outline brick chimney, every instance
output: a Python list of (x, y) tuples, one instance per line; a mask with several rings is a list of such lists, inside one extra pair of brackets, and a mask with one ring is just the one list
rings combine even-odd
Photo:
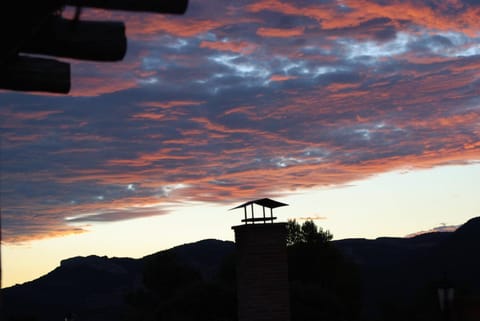
[[(261, 199), (243, 204), (235, 208), (244, 208), (245, 218), (241, 221), (245, 224), (232, 227), (235, 233), (236, 251), (238, 318), (239, 321), (290, 321), (290, 311), (287, 256), (286, 247), (286, 223), (274, 223), (273, 208), (288, 205), (268, 199)], [(263, 217), (254, 217), (253, 208), (254, 204), (262, 206), (263, 210)], [(251, 217), (247, 217), (247, 207), (251, 207)], [(265, 208), (270, 208), (270, 216), (265, 216)]]

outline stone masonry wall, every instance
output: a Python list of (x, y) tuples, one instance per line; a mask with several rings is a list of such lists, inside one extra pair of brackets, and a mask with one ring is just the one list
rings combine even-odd
[(286, 247), (286, 223), (278, 223), (266, 224), (251, 224), (232, 227), (235, 233), (237, 264), (237, 293), (239, 321), (290, 321), (288, 270)]

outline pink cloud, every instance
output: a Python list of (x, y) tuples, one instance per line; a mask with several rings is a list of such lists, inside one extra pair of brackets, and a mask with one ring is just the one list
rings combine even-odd
[(410, 238), (425, 234), (431, 233), (444, 232), (453, 232), (457, 230), (457, 229), (461, 227), (461, 225), (448, 225), (450, 226), (444, 225), (440, 225), (442, 226), (435, 227), (431, 229), (423, 231), (421, 231), (409, 234), (404, 237), (409, 238)]
[(150, 107), (165, 108), (165, 109), (174, 107), (193, 106), (200, 105), (205, 103), (204, 101), (184, 100), (175, 100), (171, 101), (167, 101), (165, 102), (157, 101), (152, 101), (139, 103), (140, 106)]
[(285, 81), (293, 79), (297, 79), (299, 77), (295, 76), (279, 75), (272, 75), (270, 79), (271, 81), (282, 82), (280, 81)]
[(203, 41), (199, 44), (201, 48), (207, 48), (215, 50), (224, 51), (228, 51), (238, 53), (246, 54), (250, 54), (255, 51), (258, 46), (257, 44), (251, 43), (245, 41), (231, 42), (230, 41), (224, 42)]
[(271, 28), (262, 27), (258, 29), (257, 30), (257, 34), (264, 37), (270, 37), (285, 38), (299, 36), (304, 34), (304, 28), (302, 27), (293, 28), (289, 29)]

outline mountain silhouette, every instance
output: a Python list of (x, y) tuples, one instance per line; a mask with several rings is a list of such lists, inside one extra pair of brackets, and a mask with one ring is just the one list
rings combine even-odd
[(89, 320), (97, 320), (101, 321), (118, 320), (121, 316), (126, 295), (130, 292), (144, 287), (142, 274), (146, 262), (166, 253), (174, 254), (184, 264), (198, 271), (203, 277), (208, 278), (217, 272), (224, 257), (229, 253), (233, 252), (234, 246), (232, 242), (208, 239), (194, 243), (178, 246), (168, 250), (155, 253), (139, 259), (98, 257), (94, 255), (85, 257), (75, 257), (61, 261), (61, 265), (49, 273), (33, 281), (3, 289), (3, 301), (7, 316), (18, 316), (22, 319), (29, 320), (63, 320), (66, 314), (73, 313)]
[[(169, 273), (168, 266), (172, 269), (185, 268), (187, 276), (197, 275), (199, 279), (208, 280), (222, 272), (222, 266), (227, 258), (234, 254), (234, 242), (209, 239), (193, 243), (185, 244), (138, 259), (124, 258), (111, 258), (95, 256), (69, 258), (62, 261), (59, 267), (36, 280), (4, 289), (3, 296), (6, 317), (15, 316), (10, 320), (60, 320), (70, 313), (80, 316), (77, 320), (120, 320), (124, 312), (126, 297), (131, 293), (145, 290), (146, 267), (150, 266), (150, 273)], [(398, 238), (384, 237), (373, 240), (361, 239), (347, 239), (330, 242), (348, 259), (356, 264), (360, 272), (362, 283), (363, 312), (369, 320), (382, 319), (383, 311), (397, 311), (392, 302), (399, 302), (405, 306), (413, 306), (419, 302), (424, 306), (434, 305), (437, 301), (436, 295), (437, 287), (448, 279), (449, 285), (458, 289), (458, 294), (479, 295), (480, 289), (480, 217), (470, 220), (454, 232), (438, 232), (420, 235), (410, 238)], [(161, 275), (160, 285), (176, 286), (175, 279), (168, 284), (168, 275)], [(176, 263), (170, 264), (173, 257)], [(157, 262), (155, 267), (151, 262)], [(165, 292), (168, 296), (172, 292)]]
[[(480, 216), (470, 220), (454, 232), (436, 232), (423, 234), (410, 238), (379, 238), (374, 240), (358, 239), (348, 239), (334, 242), (340, 249), (358, 265), (362, 276), (364, 314), (373, 319), (382, 318), (381, 313), (382, 309), (396, 310), (401, 308), (391, 306), (400, 303), (405, 306), (412, 306), (416, 304), (431, 305), (431, 309), (435, 309), (434, 305), (438, 305), (437, 292), (439, 287), (446, 286), (455, 288), (458, 294), (480, 294), (480, 288), (480, 232)], [(406, 317), (411, 319), (413, 311), (409, 311)]]

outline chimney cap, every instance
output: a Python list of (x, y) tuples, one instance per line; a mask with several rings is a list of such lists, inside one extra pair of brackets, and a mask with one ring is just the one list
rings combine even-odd
[(267, 198), (261, 198), (263, 199), (259, 199), (247, 202), (240, 205), (229, 210), (231, 210), (236, 209), (244, 207), (247, 207), (248, 205), (255, 204), (272, 209), (275, 208), (284, 206), (288, 206), (288, 204), (283, 203)]
[[(271, 224), (277, 218), (273, 216), (273, 208), (281, 207), (284, 206), (288, 206), (288, 204), (283, 203), (267, 198), (263, 198), (244, 203), (229, 210), (232, 210), (242, 208), (244, 209), (244, 219), (241, 221), (246, 224), (250, 223), (255, 224), (255, 222), (261, 222), (265, 223), (270, 220)], [(263, 217), (255, 217), (254, 212), (254, 208), (253, 203), (262, 206), (263, 210)], [(249, 205), (251, 208), (251, 217), (247, 217), (247, 208)], [(266, 216), (265, 207), (270, 208), (270, 217)]]

